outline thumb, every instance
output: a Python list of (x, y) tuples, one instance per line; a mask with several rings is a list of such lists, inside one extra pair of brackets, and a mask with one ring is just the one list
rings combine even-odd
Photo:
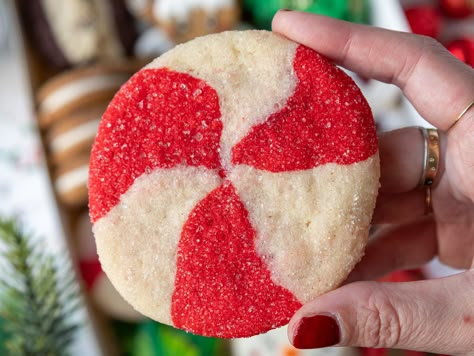
[(474, 269), (445, 278), (414, 282), (396, 283), (356, 282), (342, 287), (319, 297), (302, 307), (293, 317), (289, 325), (289, 339), (296, 348), (315, 348), (338, 345), (370, 347), (397, 348), (448, 354), (461, 354), (474, 351)]

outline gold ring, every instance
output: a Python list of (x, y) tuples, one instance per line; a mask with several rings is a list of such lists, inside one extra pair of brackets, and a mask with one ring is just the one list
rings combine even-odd
[(439, 170), (440, 160), (440, 151), (439, 134), (437, 129), (427, 128), (419, 128), (422, 134), (424, 139), (424, 150), (423, 165), (422, 174), (419, 182), (419, 186), (428, 186), (428, 187), (432, 185), (437, 175)]
[(471, 103), (467, 105), (467, 106), (461, 113), (457, 118), (451, 125), (447, 130), (447, 132), (451, 130), (459, 121), (473, 106), (474, 108), (474, 101), (471, 102)]
[(426, 215), (430, 214), (433, 210), (432, 209), (432, 202), (431, 191), (431, 187), (429, 186), (427, 186), (425, 190), (425, 215)]

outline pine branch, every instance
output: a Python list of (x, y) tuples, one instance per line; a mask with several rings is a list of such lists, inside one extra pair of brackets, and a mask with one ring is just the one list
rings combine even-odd
[(5, 345), (9, 355), (37, 355), (42, 356), (67, 355), (75, 333), (79, 325), (69, 320), (71, 315), (76, 312), (79, 305), (78, 290), (70, 267), (66, 268), (66, 274), (62, 265), (59, 271), (54, 262), (53, 256), (46, 255), (40, 248), (40, 244), (34, 244), (27, 235), (22, 232), (15, 221), (0, 218), (0, 241), (3, 245), (1, 251), (5, 267), (0, 269), (5, 272), (0, 275), (0, 316), (5, 319), (4, 331), (6, 332), (8, 339)]

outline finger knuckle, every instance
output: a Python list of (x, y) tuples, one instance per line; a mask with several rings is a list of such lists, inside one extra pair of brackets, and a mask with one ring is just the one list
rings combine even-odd
[(406, 84), (418, 67), (425, 65), (426, 61), (430, 61), (430, 58), (436, 57), (444, 54), (449, 53), (438, 41), (433, 38), (427, 36), (407, 34), (407, 42), (411, 43), (411, 47), (415, 49), (410, 56), (405, 57), (398, 72), (391, 78), (391, 81), (398, 85), (403, 89), (404, 84)]
[(443, 60), (447, 59), (452, 60), (455, 58), (446, 48), (445, 46), (436, 39), (432, 37), (420, 35), (415, 35), (415, 42), (416, 40), (420, 49), (419, 53), (421, 54), (420, 63), (422, 58), (426, 59), (426, 61), (433, 61), (442, 58)]
[(359, 318), (358, 325), (360, 325), (360, 338), (364, 346), (371, 347), (383, 347), (390, 348), (396, 346), (399, 341), (401, 333), (401, 326), (399, 314), (389, 297), (382, 292), (377, 292), (369, 295), (366, 305), (359, 314)]
[(438, 54), (441, 52), (445, 52), (445, 47), (437, 40), (435, 38), (423, 35), (414, 35), (413, 39), (414, 38), (422, 52), (426, 52), (436, 54), (434, 53)]

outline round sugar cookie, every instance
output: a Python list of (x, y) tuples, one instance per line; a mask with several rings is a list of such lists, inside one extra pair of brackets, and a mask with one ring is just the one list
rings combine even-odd
[(355, 84), (345, 73), (312, 50), (266, 31), (235, 31), (201, 37), (174, 48), (135, 74), (113, 98), (101, 121), (90, 161), (89, 194), (90, 213), (99, 256), (103, 268), (116, 288), (131, 305), (150, 318), (201, 335), (230, 338), (252, 336), (286, 324), (297, 309), (317, 296), (339, 286), (362, 256), (378, 189), (379, 165), (376, 131), (370, 108)]

